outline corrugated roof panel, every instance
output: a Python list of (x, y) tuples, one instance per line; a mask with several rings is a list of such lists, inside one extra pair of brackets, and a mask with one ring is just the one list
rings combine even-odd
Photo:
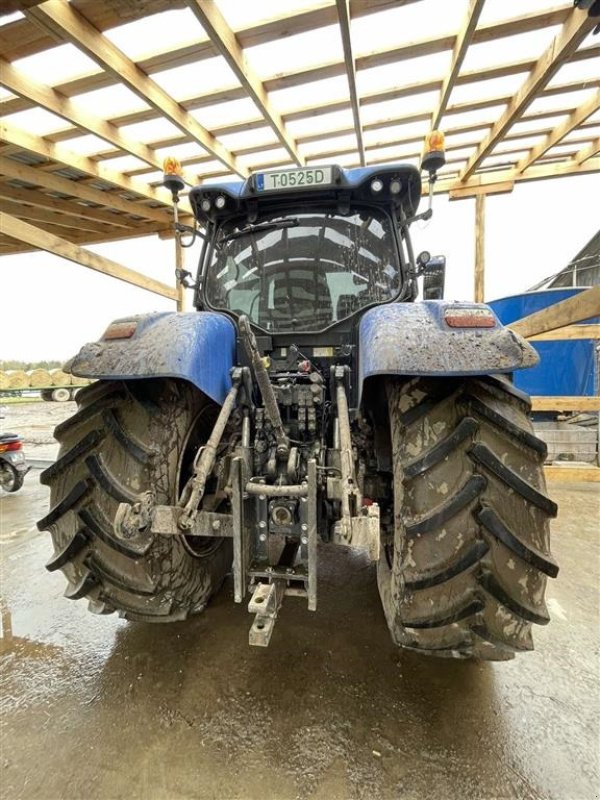
[(110, 119), (122, 114), (148, 109), (149, 105), (130, 89), (121, 84), (113, 85), (90, 91), (76, 96), (73, 101), (77, 108), (87, 111), (92, 114), (103, 119)]
[(98, 65), (74, 45), (70, 43), (65, 43), (26, 57), (13, 61), (13, 66), (32, 80), (52, 86), (77, 77), (98, 72)]
[(318, 98), (319, 105), (334, 101), (344, 101), (349, 102), (348, 93), (348, 81), (346, 75), (342, 75), (317, 81), (313, 81), (297, 86), (270, 91), (269, 98), (275, 109), (281, 114), (304, 107), (315, 105), (315, 98)]
[(153, 55), (198, 42), (208, 40), (203, 28), (190, 8), (177, 8), (154, 14), (148, 15), (105, 31), (106, 38), (110, 41), (131, 59), (136, 60), (141, 60), (151, 54)]
[(228, 24), (235, 31), (247, 28), (268, 20), (284, 17), (291, 17), (304, 11), (332, 5), (335, 0), (286, 0), (285, 5), (279, 0), (260, 0), (260, 2), (240, 2), (240, 0), (218, 0), (217, 5)]
[(192, 110), (190, 113), (199, 123), (210, 130), (222, 125), (225, 119), (228, 123), (241, 122), (255, 119), (260, 116), (257, 107), (251, 98), (244, 98), (201, 108)]
[(375, 128), (363, 131), (363, 140), (366, 145), (376, 144), (382, 140), (395, 140), (411, 138), (415, 138), (423, 141), (430, 128), (428, 119), (423, 121), (387, 126), (383, 129), (379, 128)]
[(452, 54), (449, 50), (420, 57), (406, 59), (399, 62), (360, 69), (356, 73), (357, 88), (360, 96), (370, 95), (377, 92), (402, 87), (433, 80), (439, 80), (440, 84), (450, 67)]
[(152, 79), (165, 91), (177, 101), (188, 100), (196, 89), (196, 95), (205, 94), (214, 90), (226, 88), (238, 83), (235, 74), (222, 56), (218, 55), (212, 58), (159, 71), (152, 74)]
[(485, 41), (473, 44), (469, 47), (462, 66), (462, 72), (482, 69), (505, 63), (507, 59), (507, 54), (514, 54), (515, 60), (529, 59), (536, 60), (550, 45), (560, 30), (560, 26), (555, 25), (540, 29), (501, 38), (490, 41)]
[(70, 126), (62, 118), (55, 114), (39, 107), (33, 108), (11, 114), (7, 114), (3, 116), (3, 121), (23, 130), (34, 132), (39, 136), (44, 136), (53, 132), (63, 130)]
[(181, 135), (181, 130), (170, 121), (162, 117), (158, 119), (149, 120), (122, 126), (120, 128), (121, 132), (125, 135), (143, 143), (147, 143), (170, 137)]
[(432, 12), (431, 4), (424, 2), (409, 3), (353, 19), (351, 25), (353, 47), (356, 55), (360, 56), (393, 46), (398, 46), (422, 39), (431, 39), (446, 35), (455, 35), (460, 28), (469, 0), (454, 0), (437, 6), (436, 12)]
[(228, 149), (233, 152), (255, 145), (261, 145), (268, 147), (278, 141), (272, 128), (267, 126), (250, 131), (243, 131), (229, 134), (225, 134), (219, 137), (219, 141)]
[(353, 128), (353, 117), (350, 108), (346, 110), (328, 113), (320, 115), (318, 114), (302, 119), (287, 122), (286, 127), (289, 133), (296, 138), (307, 135), (332, 132), (332, 135), (340, 129), (349, 128)]
[(336, 61), (343, 61), (343, 49), (339, 26), (331, 25), (325, 27), (246, 48), (244, 52), (249, 68), (262, 80), (276, 76), (284, 72), (293, 72), (298, 70)]
[(530, 105), (528, 109), (528, 114), (533, 114), (541, 112), (558, 112), (565, 107), (576, 108), (588, 101), (596, 92), (595, 88), (576, 91), (566, 92), (560, 94), (541, 97), (536, 98)]
[(263, 166), (269, 164), (292, 164), (289, 154), (283, 147), (276, 147), (256, 153), (238, 156), (238, 161), (241, 165), (252, 169), (258, 166)]
[(301, 155), (308, 158), (320, 153), (336, 150), (345, 150), (349, 148), (356, 150), (357, 143), (355, 133), (340, 136), (328, 138), (317, 141), (299, 145), (298, 148)]

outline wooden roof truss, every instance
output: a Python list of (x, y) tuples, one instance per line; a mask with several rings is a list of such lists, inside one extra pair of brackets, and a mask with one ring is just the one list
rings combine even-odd
[[(600, 172), (600, 39), (592, 38), (593, 21), (566, 0), (550, 7), (535, 0), (517, 17), (502, 17), (498, 0), (458, 0), (450, 5), (462, 15), (429, 37), (403, 39), (402, 14), (435, 13), (433, 0), (292, 0), (279, 6), (282, 16), (266, 19), (238, 16), (231, 0), (112, 0), (108, 4), (84, 0), (15, 0), (8, 5), (18, 13), (0, 20), (0, 179), (0, 255), (21, 252), (51, 245), (80, 258), (81, 245), (155, 233), (167, 236), (171, 221), (170, 196), (160, 185), (161, 162), (170, 148), (182, 162), (187, 182), (242, 177), (261, 169), (330, 162), (351, 166), (407, 161), (418, 164), (425, 132), (439, 126), (447, 136), (447, 161), (435, 188), (456, 198), (512, 189), (516, 181)], [(43, 63), (67, 43), (86, 65), (48, 78)], [(131, 106), (89, 103), (90, 92), (130, 92)], [(145, 25), (153, 29), (165, 19), (165, 42), (140, 55)], [(414, 69), (414, 64), (437, 58), (448, 59), (438, 74)], [(546, 42), (534, 52), (520, 50), (519, 43), (528, 34)], [(177, 70), (189, 77), (170, 89), (169, 79)], [(365, 40), (366, 27), (384, 32), (380, 47), (376, 36)], [(501, 55), (477, 62), (483, 46)], [(131, 40), (119, 35), (123, 25), (137, 29)], [(237, 4), (237, 8), (255, 7), (257, 14), (262, 4)], [(395, 79), (377, 80), (385, 71)]]

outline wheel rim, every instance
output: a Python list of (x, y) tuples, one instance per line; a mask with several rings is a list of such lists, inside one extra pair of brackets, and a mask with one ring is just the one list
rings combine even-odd
[(17, 474), (15, 469), (10, 465), (5, 463), (0, 466), (0, 485), (5, 491), (10, 492), (13, 490), (17, 479)]
[[(180, 496), (187, 481), (191, 477), (194, 457), (199, 447), (205, 444), (212, 430), (214, 422), (214, 416), (209, 407), (204, 406), (193, 421), (187, 434), (179, 463), (177, 480), (178, 496)], [(195, 536), (185, 534), (179, 537), (185, 550), (195, 558), (207, 558), (211, 556), (222, 546), (224, 539), (222, 538)]]

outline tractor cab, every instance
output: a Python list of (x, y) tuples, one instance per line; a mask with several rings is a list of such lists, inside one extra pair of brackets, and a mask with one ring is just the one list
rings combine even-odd
[(421, 184), (417, 170), (407, 164), (380, 168), (345, 170), (337, 166), (297, 169), (255, 174), (242, 183), (195, 187), (189, 199), (199, 224), (208, 231), (201, 259), (197, 306), (249, 318), (253, 326), (267, 333), (322, 331), (373, 305), (405, 299), (410, 296), (410, 266), (412, 258), (407, 229), (420, 198)]

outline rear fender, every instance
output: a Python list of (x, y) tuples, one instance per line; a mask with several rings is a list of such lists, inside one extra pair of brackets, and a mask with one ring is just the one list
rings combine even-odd
[[(539, 361), (536, 352), (522, 337), (502, 325), (488, 305), (472, 303), (455, 303), (443, 300), (382, 305), (367, 311), (361, 320), (359, 331), (359, 393), (361, 397), (365, 381), (376, 376), (398, 375), (448, 377), (508, 373), (535, 365)], [(452, 328), (445, 321), (444, 312), (448, 309), (485, 309), (494, 315), (494, 326), (486, 328)]]
[(235, 362), (236, 334), (233, 322), (226, 315), (210, 312), (175, 313), (165, 312), (122, 318), (111, 323), (100, 341), (86, 344), (75, 357), (68, 362), (64, 369), (76, 376), (99, 379), (181, 378), (190, 382), (216, 402), (222, 404), (231, 386), (230, 371)]

